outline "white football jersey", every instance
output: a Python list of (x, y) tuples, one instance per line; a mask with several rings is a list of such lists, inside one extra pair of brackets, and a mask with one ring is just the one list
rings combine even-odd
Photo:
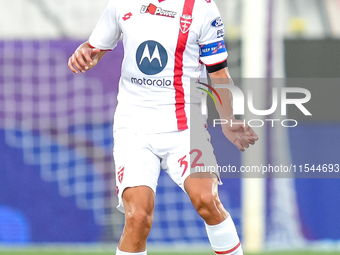
[(118, 103), (114, 120), (114, 129), (131, 128), (137, 132), (146, 133), (158, 133), (184, 130), (189, 128), (190, 108), (195, 107), (199, 108), (200, 100), (194, 100), (190, 93), (190, 79), (198, 79), (205, 65), (212, 65), (220, 63), (226, 60), (228, 56), (224, 41), (224, 26), (215, 2), (211, 0), (110, 0), (103, 14), (89, 39), (90, 46), (104, 50), (113, 50), (122, 37), (124, 48), (124, 57), (118, 95)]

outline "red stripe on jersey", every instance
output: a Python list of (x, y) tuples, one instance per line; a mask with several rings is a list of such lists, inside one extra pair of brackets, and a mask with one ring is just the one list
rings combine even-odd
[[(187, 121), (187, 117), (185, 111), (185, 102), (183, 84), (182, 78), (183, 76), (183, 57), (187, 42), (188, 38), (189, 32), (183, 34), (179, 28), (179, 35), (175, 55), (174, 83), (175, 91), (176, 108), (176, 112), (177, 124), (178, 130), (183, 130), (188, 129)], [(186, 0), (184, 4), (183, 15), (188, 15), (192, 16), (193, 9), (195, 0)]]
[(235, 247), (229, 250), (225, 251), (213, 251), (217, 254), (229, 254), (233, 252), (240, 247), (241, 243), (239, 242)]

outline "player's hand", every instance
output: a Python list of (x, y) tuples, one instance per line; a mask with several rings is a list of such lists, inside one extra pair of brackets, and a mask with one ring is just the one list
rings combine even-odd
[[(258, 139), (258, 137), (251, 127), (249, 127), (249, 125), (244, 126), (244, 123), (236, 120), (237, 119), (233, 119), (233, 125), (228, 124), (222, 125), (222, 130), (224, 134), (239, 150), (243, 152), (247, 148), (249, 148), (249, 145), (253, 145)], [(234, 124), (238, 122), (241, 124)]]
[(72, 72), (76, 74), (80, 73), (78, 72), (84, 73), (92, 68), (97, 64), (99, 60), (96, 56), (100, 53), (100, 49), (96, 49), (88, 47), (83, 47), (81, 48), (76, 50), (70, 58), (69, 57), (68, 65)]

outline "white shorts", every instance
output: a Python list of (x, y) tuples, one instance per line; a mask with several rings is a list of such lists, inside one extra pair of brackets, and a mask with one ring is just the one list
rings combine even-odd
[(199, 172), (200, 167), (205, 166), (217, 166), (216, 160), (210, 140), (210, 136), (204, 127), (193, 135), (189, 130), (155, 134), (136, 134), (133, 132), (125, 129), (118, 130), (114, 132), (114, 156), (116, 171), (116, 186), (119, 202), (117, 209), (124, 213), (124, 207), (122, 199), (122, 195), (125, 189), (129, 187), (148, 186), (156, 193), (157, 184), (161, 169), (165, 170), (175, 183), (184, 190), (184, 180), (192, 173)]

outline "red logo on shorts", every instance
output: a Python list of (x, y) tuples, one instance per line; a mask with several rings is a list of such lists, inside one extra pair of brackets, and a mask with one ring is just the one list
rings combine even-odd
[(125, 21), (131, 18), (132, 14), (131, 12), (129, 13), (128, 13), (123, 16), (123, 20)]
[(122, 167), (119, 167), (117, 175), (118, 176), (118, 180), (121, 184), (122, 183), (124, 172), (124, 167), (120, 166)]

